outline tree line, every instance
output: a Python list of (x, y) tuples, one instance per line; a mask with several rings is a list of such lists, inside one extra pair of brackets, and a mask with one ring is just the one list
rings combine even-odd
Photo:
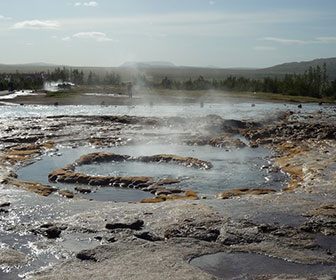
[(15, 74), (0, 74), (0, 91), (8, 90), (10, 91), (26, 89), (31, 90), (38, 90), (42, 88), (44, 84), (44, 80), (43, 76), (39, 73), (31, 74), (21, 74), (17, 73)]
[(36, 90), (43, 89), (44, 82), (57, 81), (66, 81), (71, 82), (77, 85), (121, 85), (121, 79), (120, 75), (113, 73), (107, 72), (103, 78), (91, 71), (86, 76), (84, 72), (77, 69), (67, 69), (64, 67), (62, 68), (57, 68), (52, 71), (43, 72), (37, 73), (21, 73), (17, 72), (14, 74), (5, 74), (7, 73), (0, 74), (0, 91), (7, 90), (11, 91), (24, 89), (31, 90)]
[(121, 79), (120, 75), (112, 72), (107, 72), (103, 78), (102, 78), (94, 72), (90, 71), (88, 75), (84, 75), (84, 72), (77, 69), (68, 69), (64, 67), (62, 69), (57, 67), (54, 71), (46, 73), (46, 81), (59, 81), (57, 80), (65, 81), (69, 81), (77, 85), (121, 85)]
[[(142, 87), (181, 90), (225, 90), (235, 92), (264, 92), (278, 94), (284, 94), (302, 96), (309, 96), (318, 98), (325, 97), (331, 97), (336, 99), (336, 80), (330, 81), (327, 76), (327, 72), (326, 63), (322, 66), (309, 67), (303, 74), (286, 74), (283, 78), (269, 77), (258, 79), (230, 76), (220, 80), (212, 79), (205, 79), (202, 75), (196, 79), (178, 80), (170, 79), (166, 77), (158, 81), (149, 80), (145, 75), (140, 75), (132, 77), (132, 82), (137, 85)], [(85, 75), (84, 72), (77, 69), (68, 69), (64, 68), (57, 68), (52, 71), (30, 74), (23, 74), (19, 73), (11, 74), (0, 74), (0, 90), (12, 90), (30, 89), (35, 90), (42, 89), (45, 81), (69, 81), (77, 85), (111, 85), (116, 86), (123, 85), (120, 75), (112, 72), (107, 72), (105, 76), (101, 76), (91, 71)]]
[(326, 65), (321, 66), (310, 67), (302, 74), (286, 74), (283, 79), (267, 77), (262, 79), (256, 79), (241, 77), (229, 76), (222, 80), (215, 80), (217, 79), (208, 80), (201, 76), (195, 80), (190, 79), (183, 81), (173, 80), (166, 77), (163, 78), (160, 83), (157, 83), (153, 86), (160, 88), (183, 90), (220, 90), (252, 92), (264, 92), (278, 94), (278, 93), (296, 96), (307, 96), (319, 98), (326, 97), (331, 97), (336, 98), (336, 79), (332, 81), (328, 81)]

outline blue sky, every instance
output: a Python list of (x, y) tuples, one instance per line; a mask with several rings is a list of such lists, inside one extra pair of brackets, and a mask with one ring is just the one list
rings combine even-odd
[(266, 67), (285, 62), (300, 61), (336, 56), (336, 0), (164, 0), (99, 0), (95, 1), (85, 0), (0, 0), (0, 63), (19, 63), (42, 62), (80, 66), (118, 66), (127, 61), (168, 61), (177, 65), (231, 67)]

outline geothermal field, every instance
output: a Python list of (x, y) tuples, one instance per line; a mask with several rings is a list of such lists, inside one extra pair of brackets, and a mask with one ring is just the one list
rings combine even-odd
[(335, 185), (336, 163), (336, 109), (333, 105), (312, 103), (301, 105), (289, 103), (255, 102), (219, 99), (215, 101), (190, 99), (178, 100), (121, 102), (117, 95), (113, 102), (105, 102), (100, 105), (35, 105), (25, 100), (14, 103), (8, 98), (1, 98), (0, 116), (0, 279), (164, 279), (203, 279), (336, 279), (336, 192)]

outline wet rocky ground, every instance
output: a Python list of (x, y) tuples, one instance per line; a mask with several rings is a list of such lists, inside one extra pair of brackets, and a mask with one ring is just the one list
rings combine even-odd
[[(288, 112), (261, 122), (227, 120), (215, 115), (191, 119), (184, 117), (151, 118), (124, 116), (68, 116), (0, 119), (0, 190), (3, 195), (0, 199), (0, 266), (3, 270), (0, 274), (0, 279), (18, 279), (18, 275), (34, 279), (216, 279), (219, 269), (205, 270), (204, 265), (196, 265), (197, 257), (222, 252), (235, 256), (239, 253), (246, 253), (252, 259), (257, 254), (299, 265), (308, 265), (312, 268), (306, 273), (299, 269), (288, 272), (276, 270), (262, 269), (263, 263), (253, 262), (245, 264), (252, 266), (237, 277), (228, 273), (223, 279), (297, 279), (336, 279), (336, 190), (335, 186), (336, 164), (336, 125), (330, 116), (319, 113), (306, 115)], [(34, 162), (46, 154), (57, 154), (60, 147), (106, 147), (154, 142), (167, 143), (177, 142), (192, 145), (197, 149), (198, 145), (209, 145), (222, 149), (239, 149), (247, 145), (251, 147), (266, 146), (273, 150), (273, 156), (267, 169), (285, 171), (289, 177), (288, 185), (281, 190), (244, 188), (228, 190), (213, 197), (201, 197), (195, 191), (178, 189), (178, 178), (158, 181), (148, 177), (94, 177), (78, 173), (76, 167), (84, 164), (101, 161), (138, 160), (169, 164), (176, 164), (194, 168), (211, 168), (211, 164), (200, 159), (163, 154), (148, 158), (102, 153), (87, 155), (50, 174), (50, 185), (23, 181), (15, 178), (19, 168)], [(65, 180), (72, 184), (82, 183), (78, 193), (88, 191), (90, 186), (106, 184), (112, 187), (142, 189), (153, 194), (153, 198), (137, 203), (89, 201), (78, 197), (77, 193), (54, 187), (53, 181)], [(52, 256), (48, 262), (35, 263), (37, 252)], [(29, 240), (31, 250), (16, 246), (22, 236)], [(260, 271), (252, 273), (256, 266), (260, 266)], [(16, 240), (7, 240), (10, 235)], [(227, 272), (231, 269), (228, 261)], [(225, 271), (225, 264), (220, 267)]]

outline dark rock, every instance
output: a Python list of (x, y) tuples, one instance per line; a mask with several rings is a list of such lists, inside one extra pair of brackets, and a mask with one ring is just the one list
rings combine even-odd
[(111, 181), (111, 177), (97, 176), (93, 177), (92, 176), (88, 183), (89, 185), (96, 186), (105, 186), (109, 185)]
[(90, 250), (86, 250), (80, 251), (81, 252), (77, 253), (76, 258), (77, 258), (83, 261), (95, 261), (96, 263), (97, 259), (95, 255), (96, 255), (96, 254), (94, 250), (92, 250), (88, 249)]
[(7, 201), (3, 202), (0, 202), (0, 207), (9, 207), (11, 205), (10, 202), (5, 202)]
[(111, 237), (107, 238), (107, 240), (109, 243), (113, 243), (117, 241), (118, 240), (114, 237)]
[(41, 234), (47, 237), (47, 238), (54, 239), (59, 237), (62, 231), (62, 229), (66, 229), (66, 227), (62, 228), (55, 225), (51, 223), (47, 223), (49, 224), (44, 224), (39, 227), (40, 228), (34, 229), (31, 231), (35, 234)]
[(217, 221), (213, 221), (215, 222), (205, 222), (199, 223), (187, 222), (183, 223), (176, 227), (171, 228), (165, 231), (164, 233), (164, 237), (169, 239), (170, 238), (192, 238), (205, 241), (212, 242), (216, 241), (220, 234), (219, 225), (216, 225)]
[(59, 237), (61, 233), (61, 229), (60, 228), (56, 226), (52, 226), (52, 227), (47, 228), (45, 232), (46, 236), (51, 239), (54, 239)]
[(179, 188), (170, 188), (169, 191), (174, 194), (179, 193), (185, 192), (181, 189)]
[(173, 193), (170, 191), (170, 190), (162, 188), (158, 189), (153, 193), (156, 195), (168, 195)]
[(136, 220), (136, 221), (128, 223), (127, 222), (123, 223), (119, 222), (113, 223), (107, 223), (105, 227), (108, 229), (112, 230), (117, 229), (126, 229), (139, 230), (143, 227), (144, 223), (142, 220)]
[(162, 241), (165, 239), (160, 237), (159, 237), (151, 233), (146, 231), (147, 232), (143, 232), (135, 234), (134, 235), (135, 237), (149, 241), (155, 242), (156, 241)]
[(81, 193), (86, 194), (91, 193), (91, 189), (90, 188), (86, 188), (81, 186), (79, 187), (75, 187), (75, 190)]

